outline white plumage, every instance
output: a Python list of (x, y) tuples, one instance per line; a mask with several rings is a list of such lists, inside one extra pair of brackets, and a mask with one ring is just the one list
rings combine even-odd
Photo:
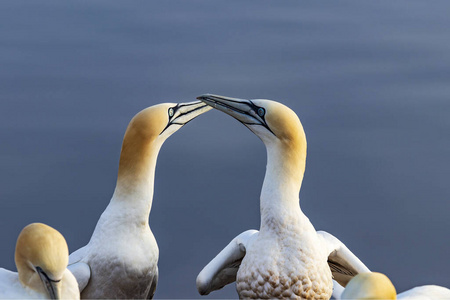
[(18, 272), (13, 272), (0, 267), (0, 299), (79, 299), (80, 295), (77, 282), (75, 278), (70, 271), (66, 269), (68, 262), (68, 248), (64, 237), (57, 231), (49, 226), (39, 223), (34, 223), (25, 227), (18, 237), (15, 254), (15, 260)]
[(197, 278), (197, 288), (201, 294), (207, 294), (236, 280), (237, 292), (241, 298), (278, 298), (329, 299), (332, 292), (332, 274), (337, 281), (344, 285), (355, 275), (360, 272), (369, 272), (368, 268), (336, 238), (325, 232), (317, 232), (309, 220), (300, 209), (299, 200), (299, 193), (306, 162), (306, 138), (300, 121), (294, 112), (282, 104), (268, 100), (245, 100), (207, 94), (196, 98), (232, 116), (244, 124), (264, 142), (267, 152), (267, 167), (260, 199), (261, 224), (259, 231), (253, 230), (244, 232), (231, 241), (200, 273)]
[(339, 291), (332, 294), (337, 300), (344, 299), (350, 300), (351, 299), (391, 299), (414, 300), (429, 300), (450, 299), (450, 289), (434, 285), (430, 285), (420, 286), (401, 293), (397, 295), (395, 287), (387, 276), (381, 273), (374, 272), (372, 273), (361, 273), (354, 277), (348, 284), (343, 292)]
[(443, 287), (435, 285), (424, 285), (426, 286), (421, 286), (413, 288), (409, 290), (398, 294), (396, 299), (409, 300), (437, 300), (442, 299), (440, 300), (446, 299), (446, 300), (450, 299), (450, 289)]
[(155, 169), (158, 153), (163, 143), (169, 136), (195, 117), (209, 110), (208, 106), (199, 101), (194, 102), (175, 104), (168, 103), (152, 106), (140, 112), (131, 120), (124, 137), (119, 165), (119, 169), (116, 187), (110, 203), (100, 218), (88, 244), (70, 255), (70, 268), (79, 282), (82, 298), (152, 298), (156, 288), (158, 277), (158, 269), (157, 265), (159, 254), (158, 246), (149, 226), (148, 220), (152, 204)]

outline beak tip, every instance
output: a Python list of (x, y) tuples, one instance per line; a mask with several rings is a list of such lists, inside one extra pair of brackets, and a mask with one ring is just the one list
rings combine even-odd
[(212, 96), (213, 96), (213, 94), (207, 93), (205, 94), (203, 94), (197, 97), (196, 98), (196, 99), (201, 100), (201, 101), (206, 99)]

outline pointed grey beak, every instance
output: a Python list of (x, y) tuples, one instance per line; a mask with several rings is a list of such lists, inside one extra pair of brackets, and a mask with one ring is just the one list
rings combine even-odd
[(198, 116), (210, 110), (212, 108), (201, 101), (193, 101), (195, 102), (181, 103), (177, 104), (177, 105), (169, 110), (169, 121), (167, 125), (160, 134), (161, 134), (170, 126), (174, 124), (182, 126), (186, 124)]
[(183, 103), (179, 103), (175, 108), (172, 116), (170, 122), (171, 123), (183, 125), (187, 123), (205, 112), (209, 111), (212, 108), (200, 101), (195, 101), (193, 102)]
[(263, 126), (273, 133), (269, 127), (265, 120), (265, 109), (254, 104), (251, 100), (235, 98), (228, 97), (211, 94), (205, 94), (196, 98), (211, 106), (230, 115), (248, 127), (248, 125), (259, 125)]
[(59, 279), (58, 281), (50, 279), (47, 275), (40, 267), (36, 267), (36, 271), (37, 271), (50, 297), (50, 299), (60, 299), (60, 291), (57, 286), (57, 285), (60, 281)]
[(241, 99), (222, 96), (211, 94), (205, 94), (196, 98), (202, 101), (207, 104), (234, 117), (240, 121), (245, 123), (245, 121), (255, 121), (247, 117), (257, 116), (255, 111), (255, 107), (251, 101), (245, 99)]

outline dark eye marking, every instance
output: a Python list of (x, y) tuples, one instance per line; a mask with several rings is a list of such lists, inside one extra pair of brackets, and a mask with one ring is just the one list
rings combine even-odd
[(258, 108), (257, 112), (260, 117), (263, 117), (265, 114), (265, 109), (261, 107), (259, 108)]
[(251, 102), (247, 104), (261, 119), (260, 123), (245, 123), (248, 125), (260, 125), (264, 127), (268, 130), (274, 135), (276, 136), (274, 132), (271, 130), (266, 121), (265, 118), (266, 111), (265, 108), (257, 106), (250, 100), (248, 101)]
[[(182, 126), (188, 123), (191, 119), (187, 121), (183, 122), (177, 121), (178, 120), (182, 117), (186, 115), (188, 115), (202, 109), (207, 106), (206, 104), (197, 107), (193, 109), (189, 109), (189, 106), (195, 105), (198, 103), (180, 103), (175, 106), (169, 108), (168, 111), (168, 122), (165, 128), (161, 131), (160, 135), (168, 128), (172, 125), (178, 125)], [(188, 107), (188, 109), (183, 109), (183, 107)]]
[[(174, 120), (173, 118), (175, 114), (179, 107), (178, 103), (177, 105), (168, 109), (168, 113), (169, 119), (167, 124), (165, 128), (161, 131), (160, 135), (172, 124), (179, 124), (177, 123), (172, 121)], [(180, 124), (178, 125), (182, 125), (184, 124)]]

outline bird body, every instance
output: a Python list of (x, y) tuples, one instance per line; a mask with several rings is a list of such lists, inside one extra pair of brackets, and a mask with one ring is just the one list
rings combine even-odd
[(281, 224), (272, 224), (272, 228), (261, 229), (252, 243), (247, 246), (245, 255), (237, 273), (236, 281), (238, 294), (243, 298), (280, 298), (329, 299), (331, 292), (331, 272), (327, 262), (328, 253), (321, 247), (313, 226), (300, 226), (302, 220)]
[(236, 280), (237, 290), (240, 298), (283, 298), (312, 299), (329, 299), (332, 293), (332, 274), (344, 285), (348, 282), (349, 278), (362, 271), (368, 271), (367, 267), (336, 238), (325, 232), (317, 232), (309, 220), (300, 209), (299, 194), (306, 163), (306, 137), (300, 121), (294, 112), (280, 103), (269, 100), (247, 100), (207, 94), (196, 98), (238, 119), (262, 140), (267, 149), (267, 167), (260, 198), (260, 206), (261, 222), (259, 231), (247, 231), (233, 239), (200, 273), (197, 278), (197, 288), (201, 294), (206, 294)]
[(82, 297), (91, 298), (145, 298), (149, 295), (151, 288), (156, 286), (158, 274), (157, 264), (159, 255), (159, 248), (147, 222), (135, 221), (132, 214), (127, 217), (122, 216), (120, 211), (126, 211), (126, 207), (122, 209), (118, 206), (111, 203), (101, 217), (99, 221), (89, 244), (72, 254), (75, 260), (78, 255), (83, 257), (78, 261), (88, 264), (91, 271), (89, 283), (83, 291)]
[(152, 298), (155, 292), (158, 278), (158, 264), (159, 250), (155, 239), (149, 226), (149, 216), (152, 204), (155, 172), (157, 157), (163, 143), (169, 136), (195, 117), (211, 109), (201, 102), (196, 102), (175, 104), (169, 103), (161, 104), (150, 107), (141, 111), (131, 120), (124, 137), (121, 153), (116, 188), (109, 204), (101, 216), (88, 244), (70, 255), (70, 268), (80, 284), (81, 298)]
[(375, 272), (368, 273), (363, 273), (359, 274), (352, 279), (342, 293), (343, 294), (337, 294), (333, 293), (333, 296), (337, 299), (359, 300), (370, 299), (391, 299), (414, 300), (429, 300), (450, 299), (450, 289), (434, 285), (430, 285), (420, 286), (401, 293), (397, 295), (395, 287), (387, 276), (381, 273)]
[[(43, 287), (36, 290), (28, 286), (24, 286), (19, 279), (18, 273), (7, 270), (3, 268), (0, 268), (0, 299), (52, 299), (46, 292)], [(58, 299), (80, 299), (79, 291), (77, 282), (75, 278), (69, 270), (66, 270), (63, 275), (63, 285), (61, 289), (61, 295)]]
[(423, 286), (419, 286), (398, 294), (396, 299), (407, 300), (437, 300), (441, 299), (442, 300), (446, 300), (450, 299), (450, 289), (443, 287), (435, 285), (425, 285)]
[(10, 297), (14, 299), (20, 298), (22, 296), (26, 295), (26, 298), (40, 298), (45, 299), (44, 295), (33, 290), (21, 284), (18, 277), (18, 273), (10, 271), (0, 267), (0, 290), (0, 294), (1, 298), (5, 298)]
[(326, 247), (321, 247), (321, 241), (309, 219), (301, 211), (298, 197), (305, 167), (306, 147), (306, 141), (300, 121), (288, 111), (275, 106), (279, 113), (290, 114), (290, 121), (294, 124), (290, 127), (290, 138), (285, 140), (272, 139), (271, 133), (267, 139), (263, 135), (267, 151), (268, 161), (260, 199), (261, 224), (259, 232), (253, 242), (248, 245), (236, 278), (237, 290), (240, 296), (244, 298), (300, 297), (306, 299), (329, 299), (331, 292), (331, 272), (327, 262)]
[(16, 247), (15, 258), (18, 273), (0, 268), (0, 299), (79, 299), (80, 295), (77, 282), (75, 278), (67, 268), (68, 258), (68, 250), (66, 242), (63, 236), (57, 231), (49, 226), (39, 223), (34, 223), (25, 227), (19, 235)]

